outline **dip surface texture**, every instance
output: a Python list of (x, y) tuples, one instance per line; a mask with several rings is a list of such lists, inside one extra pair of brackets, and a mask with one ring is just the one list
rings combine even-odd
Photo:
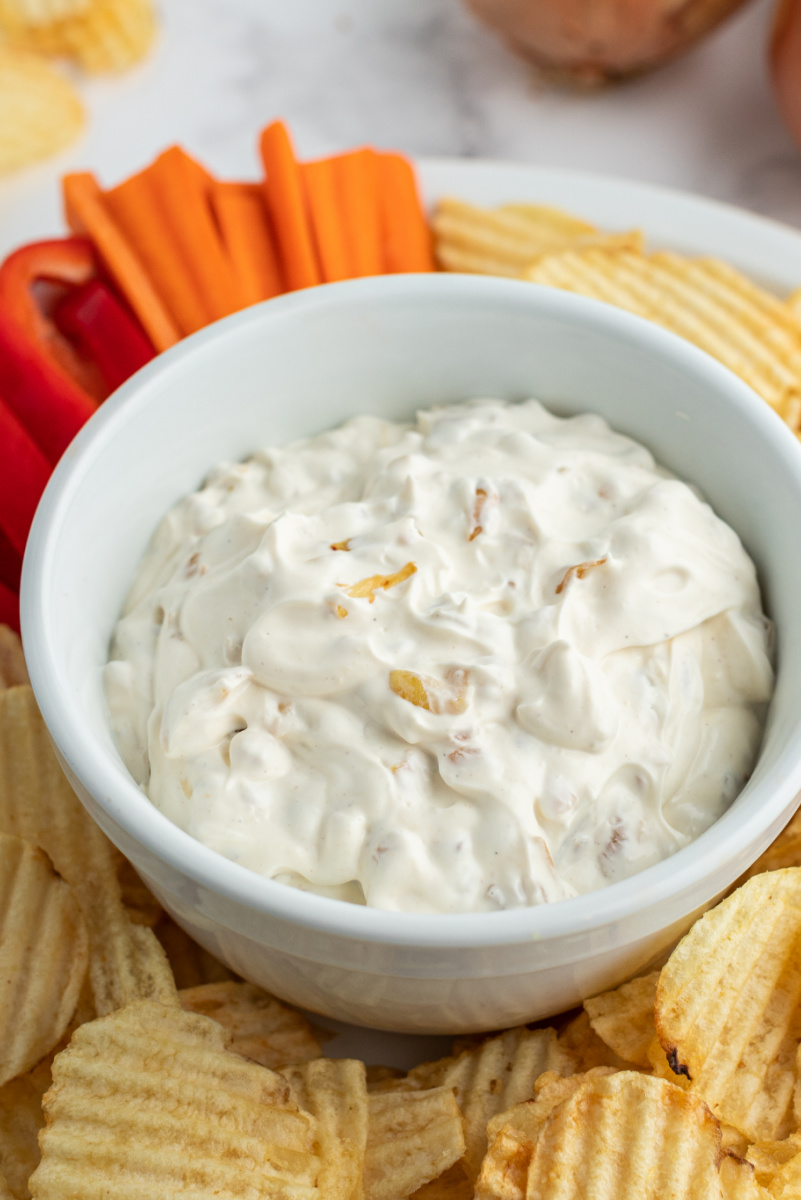
[(158, 809), (199, 841), (257, 873), (322, 894), (395, 910), (450, 912), (493, 910), (553, 901), (625, 878), (669, 856), (710, 826), (739, 793), (756, 758), (773, 683), (770, 624), (762, 614), (755, 570), (734, 532), (686, 485), (655, 464), (649, 452), (592, 415), (557, 419), (537, 403), (479, 402), (421, 412), (414, 427), (362, 416), (329, 433), (214, 469), (203, 488), (179, 503), (163, 520), (143, 561), (114, 636), (105, 682), (114, 732), (127, 766)]

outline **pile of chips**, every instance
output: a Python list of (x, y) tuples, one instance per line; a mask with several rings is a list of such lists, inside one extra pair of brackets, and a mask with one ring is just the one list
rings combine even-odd
[(801, 1194), (801, 866), (801, 816), (795, 818), (737, 890), (697, 922), (659, 970), (591, 999), (551, 1027), (525, 1027), (458, 1040), (451, 1056), (407, 1072), (325, 1057), (307, 1017), (232, 973), (180, 931), (79, 804), (53, 756), (15, 636), (0, 626), (0, 1200), (173, 1200), (410, 1200), (783, 1200)]
[(69, 144), (83, 128), (85, 117), (83, 106), (70, 80), (46, 59), (66, 59), (88, 73), (120, 71), (136, 63), (147, 54), (155, 38), (156, 24), (153, 0), (0, 0), (0, 112), (4, 113), (0, 133), (0, 174), (52, 154)]
[(510, 276), (582, 294), (617, 306), (652, 321), (696, 344), (736, 373), (770, 404), (796, 434), (801, 433), (801, 289), (783, 301), (755, 284), (730, 265), (712, 258), (692, 258), (669, 252), (647, 253), (640, 232), (607, 233), (558, 209), (539, 205), (511, 204), (487, 211), (454, 199), (442, 199), (433, 218), (436, 257), (440, 267), (446, 270)]

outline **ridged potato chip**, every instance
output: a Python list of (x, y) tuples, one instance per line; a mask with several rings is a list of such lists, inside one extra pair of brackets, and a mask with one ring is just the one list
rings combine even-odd
[(555, 1072), (547, 1072), (537, 1081), (535, 1098), (517, 1105), (497, 1115), (487, 1124), (488, 1148), (476, 1183), (475, 1200), (526, 1200), (528, 1172), (538, 1136), (551, 1112), (589, 1079), (615, 1073), (612, 1068), (600, 1067), (583, 1074), (561, 1077)]
[(801, 868), (791, 868), (755, 876), (697, 921), (672, 954), (660, 975), (655, 1004), (656, 1031), (671, 1068), (687, 1077), (689, 1091), (702, 1097), (721, 1121), (733, 1126), (753, 1142), (786, 1137), (793, 1127), (792, 1103), (796, 1076), (796, 1057), (801, 1031)]
[(28, 26), (20, 35), (28, 48), (47, 55), (71, 57), (85, 70), (91, 73), (119, 72), (133, 65), (146, 56), (154, 43), (157, 27), (153, 0), (92, 0), (84, 11), (46, 25)]
[(416, 1086), (442, 1086), (455, 1089), (456, 1098), (464, 1118), (466, 1147), (465, 1164), (468, 1176), (473, 1180), (477, 1177), (486, 1148), (486, 1129), (491, 1117), (515, 1104), (533, 1097), (535, 1082), (542, 1073), (553, 1070), (563, 1075), (575, 1073), (575, 1058), (559, 1044), (554, 1029), (529, 1030), (521, 1026), (486, 1040), (474, 1049), (465, 1051), (459, 1056), (420, 1066), (410, 1072), (408, 1078)]
[(21, 837), (42, 847), (51, 859), (58, 873), (72, 886), (89, 933), (91, 979), (96, 1011), (100, 1016), (139, 998), (153, 998), (178, 1005), (177, 993), (167, 959), (151, 930), (131, 923), (123, 904), (116, 872), (117, 852), (74, 794), (58, 764), (30, 687), (20, 686), (0, 691), (0, 831)]
[(150, 1200), (174, 1200), (175, 1196), (217, 1197), (221, 1200), (322, 1200), (316, 1185), (320, 1164), (312, 1149), (314, 1125), (292, 1102), (286, 1079), (227, 1051), (225, 1030), (210, 1019), (151, 1001), (140, 1001), (79, 1028), (52, 1065), (53, 1083), (43, 1101), (47, 1124), (40, 1136), (42, 1158), (29, 1183), (33, 1200), (126, 1200), (146, 1196)]
[(84, 108), (79, 97), (69, 82), (38, 56), (22, 48), (0, 43), (0, 112), (3, 116), (0, 126), (0, 173), (11, 171), (55, 153), (70, 144), (80, 134), (85, 122)]
[(645, 1069), (651, 1068), (647, 1049), (655, 1037), (654, 1014), (655, 995), (660, 972), (656, 971), (634, 979), (612, 991), (585, 1000), (584, 1007), (594, 1030), (605, 1043), (622, 1059)]
[(212, 954), (196, 942), (165, 913), (159, 920), (154, 928), (154, 932), (167, 957), (177, 988), (184, 990), (206, 984), (234, 980), (239, 978)]
[(253, 984), (245, 982), (223, 981), (181, 990), (179, 996), (183, 1009), (214, 1018), (231, 1034), (230, 1049), (272, 1069), (306, 1062), (319, 1057), (321, 1049), (308, 1021), (303, 1015)]
[(444, 198), (438, 202), (432, 222), (435, 241), (435, 255), (440, 266), (445, 270), (522, 278), (527, 268), (546, 254), (562, 252), (573, 247), (602, 246), (624, 246), (640, 250), (644, 239), (638, 231), (615, 234), (604, 233), (592, 225), (561, 210), (547, 206), (525, 205), (509, 205), (490, 210), (480, 208), (454, 198)]
[(363, 1200), (363, 1177), (368, 1130), (368, 1101), (364, 1065), (361, 1061), (318, 1058), (301, 1065), (286, 1068), (281, 1072), (289, 1082), (293, 1099), (299, 1108), (315, 1117), (315, 1151), (320, 1161), (318, 1187), (324, 1200)]
[(425, 1184), (411, 1195), (410, 1200), (473, 1200), (474, 1192), (473, 1185), (466, 1173), (462, 1162), (458, 1161), (436, 1178)]
[(438, 1177), (462, 1158), (465, 1146), (461, 1115), (451, 1087), (438, 1087), (432, 1089), (374, 1093), (369, 1096), (369, 1120), (363, 1179), (365, 1200), (404, 1200), (430, 1181)]
[(629, 249), (587, 249), (548, 256), (525, 272), (528, 280), (600, 299), (653, 321), (692, 342), (729, 367), (765, 399), (795, 432), (801, 428), (801, 321), (788, 307), (727, 264), (711, 258), (691, 259), (667, 252), (648, 255)]
[(93, 0), (0, 0), (0, 29), (10, 33), (32, 27), (46, 26), (54, 22), (85, 13)]
[(558, 1036), (559, 1045), (575, 1058), (575, 1071), (581, 1073), (600, 1066), (624, 1069), (630, 1065), (610, 1048), (598, 1035), (592, 1027), (589, 1016), (583, 1009), (578, 1015), (568, 1022)]
[(0, 1087), (0, 1164), (11, 1192), (18, 1200), (29, 1200), (28, 1179), (40, 1161), (38, 1134), (44, 1124), (42, 1100), (52, 1081), (52, 1056), (48, 1056), (31, 1071)]
[(0, 689), (29, 683), (21, 642), (17, 634), (10, 627), (0, 624)]
[(526, 1200), (633, 1200), (720, 1200), (720, 1134), (717, 1122), (701, 1100), (662, 1080), (628, 1070), (587, 1080), (550, 1113), (539, 1133), (527, 1175)]
[(801, 1134), (796, 1133), (784, 1140), (762, 1142), (751, 1145), (747, 1152), (747, 1159), (753, 1165), (757, 1184), (764, 1190), (760, 1195), (771, 1197), (775, 1200), (795, 1200), (801, 1193)]
[(56, 874), (46, 854), (34, 844), (10, 835), (0, 834), (0, 1085), (29, 1070), (58, 1043), (73, 1016), (88, 965), (88, 937), (81, 911), (70, 886)]
[(133, 923), (153, 928), (164, 913), (161, 906), (142, 880), (131, 863), (117, 850), (116, 854), (117, 868), (117, 877), (120, 887), (122, 901), (129, 918)]
[(720, 1176), (722, 1196), (723, 1200), (769, 1200), (770, 1193), (765, 1190), (757, 1181), (755, 1170), (751, 1163), (737, 1156), (726, 1154), (722, 1160), (720, 1168)]
[(801, 288), (799, 288), (787, 298), (786, 303), (793, 313), (801, 319)]

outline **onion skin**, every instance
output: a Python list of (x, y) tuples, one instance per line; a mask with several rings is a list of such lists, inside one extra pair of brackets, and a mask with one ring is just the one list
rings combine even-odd
[(801, 146), (801, 0), (782, 0), (776, 12), (770, 46), (770, 61), (773, 84), (778, 106), (795, 141)]
[(467, 5), (477, 17), (503, 35), (513, 49), (546, 70), (579, 83), (596, 84), (644, 71), (682, 53), (747, 0), (466, 0)]

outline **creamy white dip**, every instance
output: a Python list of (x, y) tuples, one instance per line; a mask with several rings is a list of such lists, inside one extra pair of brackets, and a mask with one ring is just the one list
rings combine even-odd
[(655, 464), (648, 451), (591, 414), (559, 420), (537, 403), (480, 402), (422, 412), (412, 427), (363, 416), (325, 434), (215, 469), (201, 490), (181, 501), (163, 520), (142, 563), (115, 634), (105, 682), (115, 736), (133, 776), (160, 810), (199, 841), (257, 873), (322, 894), (396, 910), (449, 912), (492, 910), (552, 901), (606, 886), (665, 858), (707, 829), (736, 797), (755, 761), (773, 683), (770, 624), (762, 614), (755, 570), (736, 535), (691, 488)]

